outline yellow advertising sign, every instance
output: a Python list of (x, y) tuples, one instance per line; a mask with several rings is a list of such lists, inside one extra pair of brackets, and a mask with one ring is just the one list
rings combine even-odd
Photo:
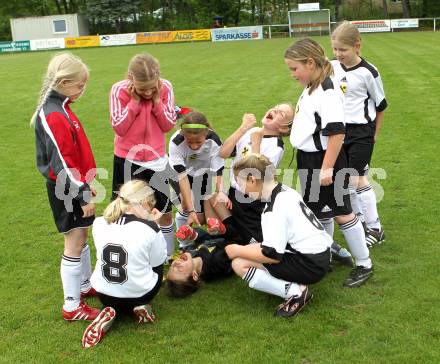
[(92, 47), (96, 47), (100, 46), (100, 40), (99, 36), (83, 36), (81, 37), (77, 37), (65, 38), (65, 47), (68, 48)]
[(201, 29), (197, 30), (185, 30), (173, 31), (173, 42), (190, 41), (201, 41), (210, 40), (211, 38), (211, 33), (209, 29)]
[(158, 32), (151, 32), (137, 33), (136, 36), (136, 43), (138, 44), (149, 43), (153, 43), (172, 42), (173, 40), (173, 32), (171, 31), (162, 31)]

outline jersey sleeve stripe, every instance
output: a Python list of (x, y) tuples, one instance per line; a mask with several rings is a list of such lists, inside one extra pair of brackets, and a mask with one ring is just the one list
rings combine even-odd
[(41, 108), (39, 116), (40, 116), (41, 122), (45, 131), (50, 138), (54, 145), (55, 145), (59, 158), (61, 161), (65, 171), (70, 180), (74, 183), (79, 187), (81, 187), (85, 184), (82, 181), (75, 179), (70, 169), (67, 165), (60, 150), (57, 142), (48, 124), (44, 113), (43, 108)]

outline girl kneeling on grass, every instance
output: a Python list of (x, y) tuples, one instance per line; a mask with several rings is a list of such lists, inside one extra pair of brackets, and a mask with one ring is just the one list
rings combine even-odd
[(92, 229), (96, 250), (97, 262), (91, 279), (92, 285), (97, 292), (99, 300), (106, 307), (96, 319), (86, 330), (83, 337), (83, 347), (95, 346), (110, 327), (116, 312), (133, 312), (139, 323), (155, 321), (149, 302), (157, 295), (161, 285), (163, 273), (163, 265), (167, 256), (166, 243), (162, 233), (156, 222), (161, 216), (160, 212), (154, 207), (156, 202), (153, 191), (146, 182), (139, 180), (133, 180), (124, 184), (119, 191), (118, 197), (107, 206), (102, 217), (96, 219)]
[(244, 279), (252, 288), (281, 297), (286, 300), (276, 308), (275, 315), (283, 317), (295, 316), (313, 296), (307, 285), (319, 282), (328, 271), (330, 262), (330, 247), (332, 240), (314, 215), (307, 207), (298, 193), (292, 189), (275, 181), (275, 168), (264, 155), (252, 154), (239, 161), (234, 165), (234, 174), (240, 190), (265, 202), (265, 206), (261, 218), (261, 223), (263, 239), (261, 244), (251, 244), (244, 246), (233, 244), (226, 246), (225, 250), (228, 256), (232, 261), (232, 266), (236, 274)]

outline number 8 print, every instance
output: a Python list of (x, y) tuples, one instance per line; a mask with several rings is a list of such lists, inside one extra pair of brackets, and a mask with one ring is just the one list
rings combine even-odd
[(104, 248), (102, 254), (102, 260), (104, 263), (102, 266), (102, 273), (104, 278), (110, 283), (122, 284), (128, 280), (126, 266), (128, 258), (128, 254), (122, 246), (118, 245), (111, 244), (107, 244)]

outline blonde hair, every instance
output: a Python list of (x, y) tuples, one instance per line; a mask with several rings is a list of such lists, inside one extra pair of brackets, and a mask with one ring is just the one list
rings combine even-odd
[(290, 46), (285, 52), (284, 57), (287, 59), (293, 60), (301, 63), (306, 64), (309, 59), (313, 60), (317, 69), (319, 69), (320, 73), (318, 78), (310, 83), (309, 95), (328, 77), (333, 76), (333, 68), (330, 62), (326, 56), (323, 48), (315, 41), (309, 38), (305, 38), (296, 42)]
[(243, 171), (246, 173), (246, 179), (252, 176), (259, 180), (272, 181), (275, 179), (276, 170), (275, 167), (266, 156), (261, 154), (253, 153), (235, 163), (233, 169), (235, 177)]
[(160, 66), (158, 60), (151, 55), (147, 53), (137, 54), (138, 55), (133, 56), (129, 63), (128, 70), (128, 75), (131, 75), (136, 81), (141, 82), (147, 82), (159, 79), (160, 75)]
[(50, 61), (45, 75), (43, 79), (43, 83), (40, 94), (35, 113), (33, 115), (30, 122), (31, 126), (34, 126), (37, 115), (42, 106), (44, 105), (50, 93), (53, 89), (57, 91), (62, 81), (79, 81), (84, 74), (88, 79), (89, 73), (89, 69), (80, 58), (68, 52), (64, 52), (55, 55)]
[(337, 40), (346, 45), (353, 47), (361, 43), (361, 36), (359, 31), (357, 27), (348, 21), (344, 21), (338, 25), (336, 29), (332, 32), (331, 37), (332, 40)]
[(286, 120), (286, 123), (282, 125), (283, 130), (282, 131), (281, 130), (279, 135), (282, 137), (285, 137), (290, 136), (293, 122), (294, 117), (295, 113), (295, 109), (293, 105), (289, 102), (284, 102), (286, 103), (277, 104), (277, 106), (285, 105), (288, 106), (292, 113), (292, 117), (290, 119)]
[(182, 133), (198, 134), (203, 133), (208, 133), (212, 128), (209, 122), (204, 114), (195, 110), (184, 115), (182, 121), (180, 125), (182, 126), (186, 124), (201, 124), (206, 126), (208, 128), (186, 128), (182, 129)]
[(135, 205), (141, 205), (146, 201), (150, 207), (153, 208), (156, 202), (153, 189), (144, 181), (140, 180), (132, 180), (127, 182), (121, 186), (117, 198), (108, 205), (104, 211), (103, 216), (107, 223), (112, 223), (119, 219), (131, 207)]

